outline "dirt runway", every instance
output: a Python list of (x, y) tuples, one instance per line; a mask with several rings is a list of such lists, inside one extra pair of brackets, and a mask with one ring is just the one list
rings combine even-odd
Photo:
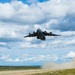
[(49, 71), (47, 70), (43, 70), (39, 69), (37, 70), (22, 70), (10, 71), (0, 71), (0, 75), (29, 75), (37, 73), (41, 73)]

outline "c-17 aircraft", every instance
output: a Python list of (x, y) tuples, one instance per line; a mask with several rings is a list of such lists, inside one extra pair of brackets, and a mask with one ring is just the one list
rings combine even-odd
[(29, 35), (25, 36), (24, 37), (24, 38), (29, 37), (36, 37), (38, 39), (42, 40), (46, 40), (46, 37), (44, 36), (59, 36), (61, 35), (54, 34), (51, 32), (49, 33), (45, 31), (42, 31), (42, 30), (38, 28), (36, 32), (33, 31), (32, 35), (30, 32)]

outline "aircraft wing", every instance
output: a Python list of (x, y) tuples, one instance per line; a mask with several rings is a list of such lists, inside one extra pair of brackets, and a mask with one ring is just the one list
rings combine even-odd
[(31, 33), (33, 34), (28, 33), (30, 34), (26, 36), (24, 36), (24, 38), (29, 37), (33, 37), (37, 36), (37, 33)]
[(44, 32), (42, 33), (46, 36), (61, 36), (57, 34), (55, 34), (51, 33), (53, 32), (47, 33), (48, 32)]

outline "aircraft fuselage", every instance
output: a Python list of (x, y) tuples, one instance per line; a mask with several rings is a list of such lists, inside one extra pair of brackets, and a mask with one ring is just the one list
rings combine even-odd
[(45, 40), (46, 40), (45, 36), (44, 35), (40, 29), (37, 30), (37, 35), (38, 39)]

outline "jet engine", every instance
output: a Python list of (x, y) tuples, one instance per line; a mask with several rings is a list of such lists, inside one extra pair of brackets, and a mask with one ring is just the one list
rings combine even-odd
[(49, 33), (52, 34), (52, 32)]
[(38, 39), (39, 39), (38, 35), (37, 38)]
[(35, 31), (32, 32), (35, 34)]
[(30, 36), (30, 33), (29, 34)]
[(48, 33), (46, 31), (43, 32)]

